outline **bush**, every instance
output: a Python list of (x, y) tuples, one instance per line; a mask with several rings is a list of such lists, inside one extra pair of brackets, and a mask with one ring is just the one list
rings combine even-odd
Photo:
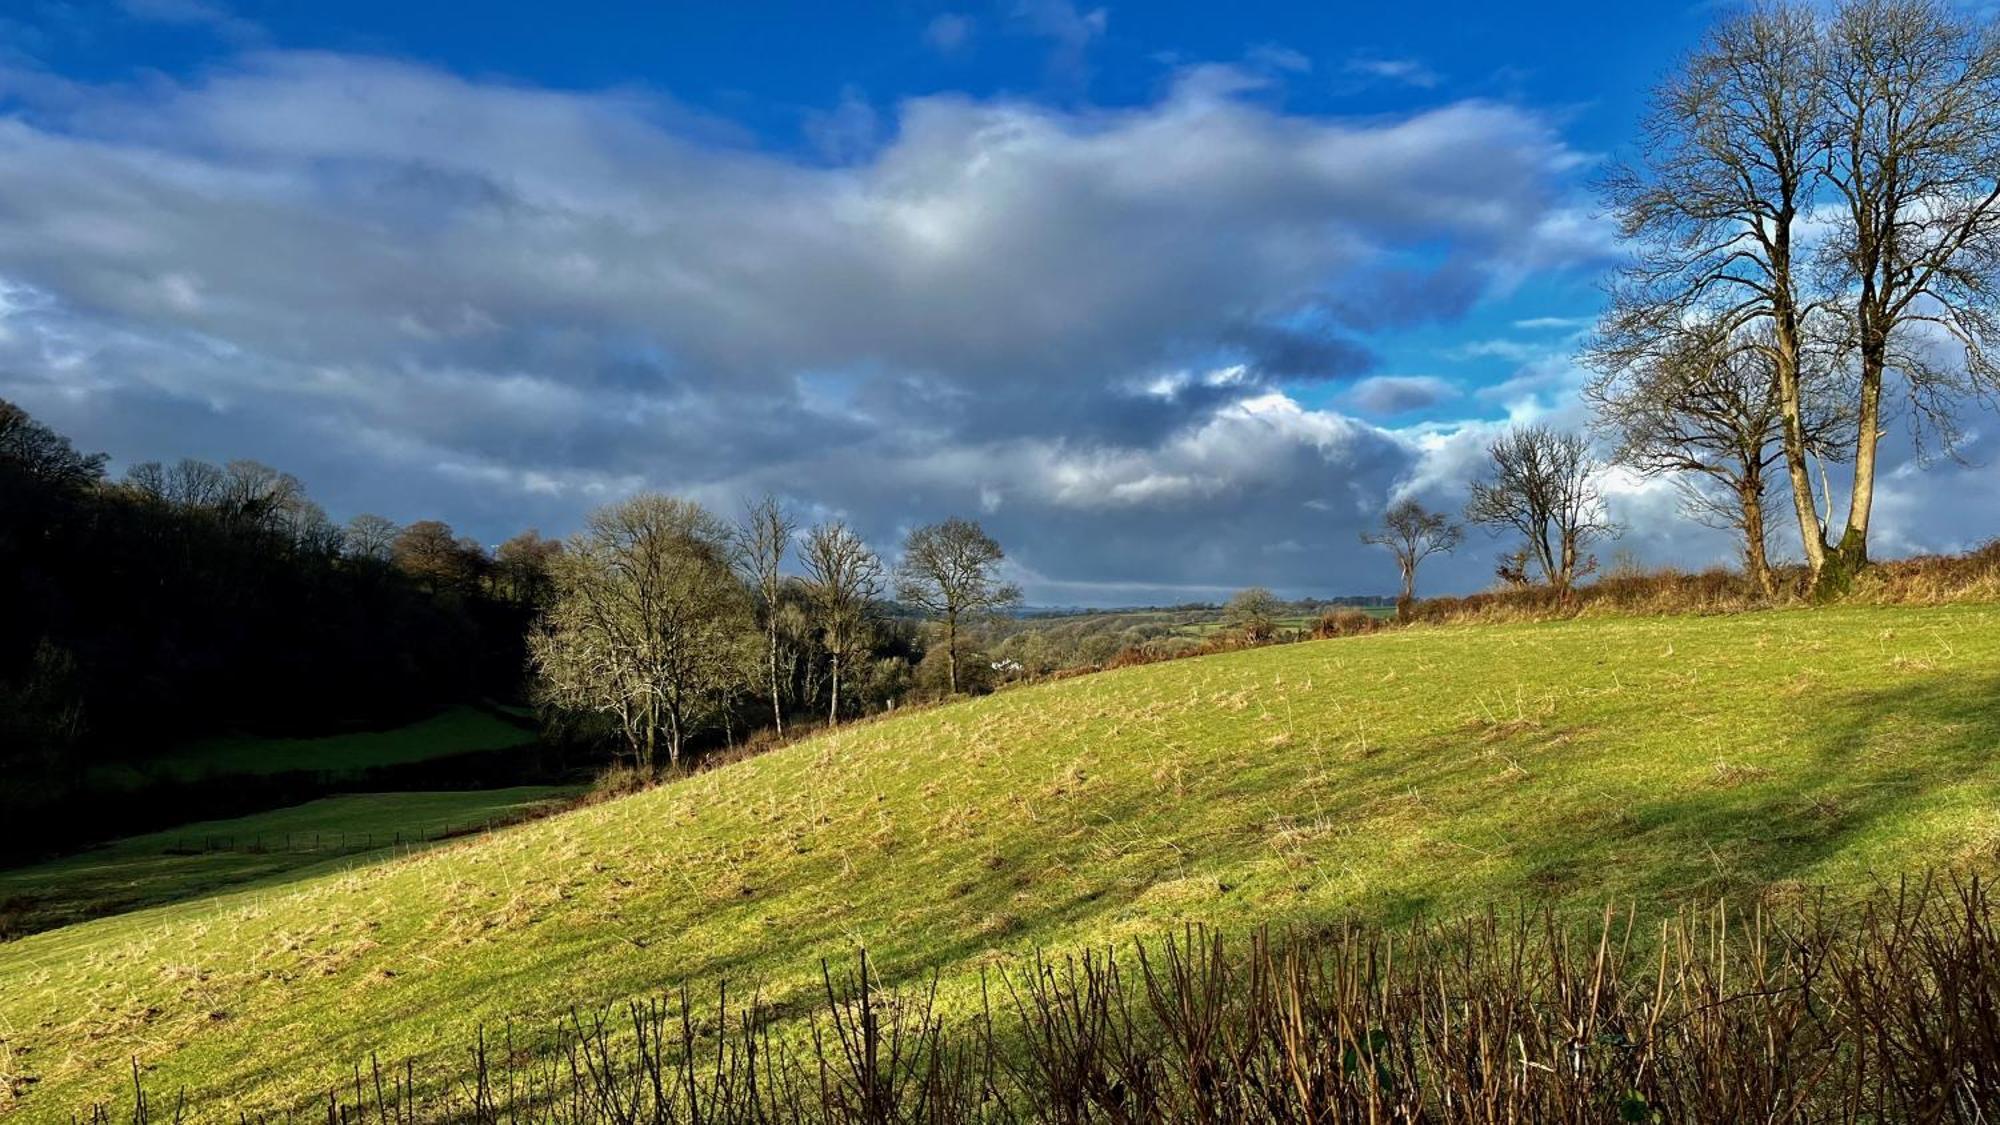
[(582, 803), (593, 804), (633, 794), (651, 787), (656, 781), (654, 774), (650, 771), (629, 763), (622, 762), (606, 769), (597, 775), (583, 798)]
[(1340, 609), (1326, 612), (1315, 621), (1310, 634), (1314, 639), (1325, 639), (1369, 633), (1388, 627), (1390, 623), (1386, 619), (1351, 609)]

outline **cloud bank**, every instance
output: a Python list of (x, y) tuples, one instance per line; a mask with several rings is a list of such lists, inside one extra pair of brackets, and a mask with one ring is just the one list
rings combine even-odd
[[(95, 87), (29, 69), (0, 70), (0, 392), (119, 459), (254, 456), (298, 473), (334, 512), (446, 518), (490, 541), (528, 524), (562, 532), (590, 506), (643, 487), (686, 493), (725, 507), (768, 488), (814, 513), (841, 513), (885, 548), (908, 522), (971, 513), (1002, 537), (1038, 600), (1111, 601), (1213, 592), (1254, 582), (1300, 591), (1377, 590), (1387, 579), (1354, 538), (1390, 496), (1414, 490), (1450, 503), (1495, 421), (1397, 422), (1460, 397), (1447, 380), (1377, 373), (1380, 334), (1456, 322), (1492, 290), (1598, 252), (1572, 201), (1578, 155), (1546, 119), (1517, 106), (1466, 100), (1399, 117), (1352, 120), (1284, 112), (1262, 72), (1212, 64), (1180, 69), (1151, 104), (1112, 110), (942, 95), (906, 100), (883, 117), (835, 109), (812, 156), (772, 151), (654, 91), (563, 92), (468, 79), (412, 63), (328, 53), (251, 52), (193, 79)], [(1101, 12), (1023, 4), (1018, 15), (1074, 53), (1105, 29)], [(1477, 553), (1445, 581), (1476, 586), (1486, 571)]]

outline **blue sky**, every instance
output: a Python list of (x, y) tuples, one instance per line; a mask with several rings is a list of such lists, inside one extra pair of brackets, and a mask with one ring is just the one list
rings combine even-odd
[[(887, 552), (911, 523), (967, 513), (998, 533), (1035, 601), (1098, 604), (1211, 597), (1254, 582), (1299, 594), (1385, 591), (1394, 575), (1355, 535), (1397, 496), (1455, 507), (1492, 433), (1511, 419), (1582, 425), (1573, 354), (1618, 249), (1588, 186), (1633, 134), (1648, 88), (1714, 16), (1709, 5), (1080, 5), (1064, 0), (938, 5), (487, 3), (472, 19), (445, 5), (18, 0), (0, 16), (0, 391), (122, 466), (147, 459), (252, 457), (297, 473), (334, 516), (441, 517), (490, 542), (529, 525), (561, 535), (591, 506), (644, 487), (684, 493), (725, 509), (770, 489), (811, 517), (844, 517)], [(1626, 480), (1613, 490), (1627, 550), (1648, 561), (1703, 565), (1729, 557), (1728, 541), (1676, 519), (1670, 487)], [(1941, 480), (1894, 464), (1881, 515), (1889, 551), (1963, 547), (1964, 524), (1928, 502)], [(1483, 586), (1499, 545), (1481, 539), (1434, 575), (1442, 589)], [(1950, 470), (1960, 492), (1992, 484), (1976, 462)]]

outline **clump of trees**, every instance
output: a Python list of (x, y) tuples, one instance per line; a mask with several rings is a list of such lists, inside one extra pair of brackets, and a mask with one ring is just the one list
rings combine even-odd
[(678, 764), (688, 737), (726, 709), (754, 674), (753, 653), (746, 646), (754, 619), (749, 593), (732, 572), (730, 529), (695, 503), (657, 495), (643, 495), (592, 512), (585, 527), (557, 557), (550, 576), (553, 597), (528, 643), (543, 699), (557, 708), (609, 716), (641, 769), (653, 770), (659, 741), (665, 740), (669, 764)]
[[(1605, 182), (1607, 198), (1636, 254), (1619, 276), (1590, 352), (1614, 434), (1640, 430), (1633, 452), (1645, 464), (1659, 451), (1644, 434), (1661, 420), (1700, 423), (1681, 445), (1713, 476), (1718, 442), (1774, 437), (1812, 586), (1817, 593), (1838, 593), (1867, 562), (1880, 441), (1892, 416), (1903, 413), (1919, 437), (1951, 447), (1957, 438), (1956, 411), (1967, 396), (2000, 391), (1994, 348), (2000, 312), (2000, 34), (1936, 0), (1846, 0), (1829, 9), (1798, 3), (1763, 4), (1718, 23), (1701, 46), (1655, 93), (1637, 159)], [(1762, 502), (1746, 469), (1771, 463), (1763, 451), (1725, 454), (1747, 538), (1759, 513), (1742, 510), (1744, 501)], [(1748, 381), (1747, 402), (1709, 420), (1717, 380)], [(1827, 462), (1850, 465), (1844, 514), (1826, 483)]]
[(939, 693), (981, 688), (978, 636), (1021, 596), (1001, 575), (1004, 550), (974, 522), (955, 518), (912, 530), (893, 575), (858, 533), (836, 520), (805, 529), (774, 497), (751, 504), (735, 527), (691, 501), (648, 493), (592, 512), (581, 532), (561, 542), (528, 530), (490, 550), (437, 519), (401, 525), (369, 513), (336, 525), (294, 476), (254, 462), (139, 464), (120, 481), (106, 480), (104, 456), (85, 453), (11, 403), (0, 402), (0, 587), (11, 595), (0, 621), (0, 767), (24, 783), (9, 792), (38, 792), (37, 777), (77, 777), (93, 760), (142, 756), (184, 737), (244, 726), (300, 735), (354, 723), (396, 723), (448, 702), (534, 698), (568, 732), (615, 742), (643, 769), (679, 763), (695, 744), (814, 715), (835, 723), (923, 690), (920, 669), (936, 664)]
[[(1837, 596), (1867, 564), (1881, 441), (1901, 416), (1921, 453), (1956, 450), (1959, 412), (1969, 400), (2000, 395), (2000, 27), (1939, 0), (1847, 0), (1828, 6), (1780, 0), (1718, 20), (1701, 45), (1655, 90), (1634, 161), (1612, 169), (1601, 188), (1632, 255), (1613, 280), (1609, 302), (1582, 357), (1595, 372), (1584, 392), (1612, 461), (1642, 477), (1674, 477), (1692, 518), (1737, 533), (1746, 572), (1764, 597), (1779, 596), (1771, 507), (1790, 508), (1811, 594)], [(1508, 584), (1543, 582), (1562, 592), (1593, 569), (1587, 545), (1614, 533), (1594, 483), (1601, 468), (1584, 437), (1526, 426), (1492, 445), (1488, 478), (1475, 485), (1466, 520), (1519, 538), (1497, 571)], [(1395, 552), (1411, 592), (1408, 549)], [(1848, 481), (1844, 502), (1833, 488), (1836, 475)]]
[(647, 494), (598, 510), (552, 561), (549, 603), (529, 641), (542, 702), (554, 717), (601, 719), (643, 771), (680, 762), (694, 740), (754, 726), (753, 713), (767, 715), (774, 731), (815, 710), (830, 724), (873, 707), (891, 706), (912, 688), (912, 668), (927, 659), (908, 611), (931, 619), (943, 643), (932, 648), (949, 666), (946, 689), (954, 693), (967, 685), (958, 668), (968, 649), (967, 627), (1019, 601), (1018, 589), (996, 577), (1003, 550), (976, 523), (955, 519), (913, 530), (895, 574), (905, 605), (889, 602), (889, 570), (858, 533), (837, 519), (799, 531), (798, 521), (772, 496), (752, 503), (734, 528), (690, 501)]
[[(1656, 352), (1604, 370), (1584, 390), (1595, 409), (1597, 431), (1613, 443), (1613, 459), (1647, 477), (1672, 476), (1681, 486), (1684, 510), (1699, 522), (1736, 533), (1742, 542), (1745, 570), (1765, 596), (1776, 596), (1778, 587), (1770, 557), (1771, 527), (1766, 515), (1768, 498), (1782, 473), (1783, 401), (1768, 347), (1739, 347), (1713, 332), (1684, 331), (1664, 343)], [(1839, 458), (1838, 448), (1853, 425), (1832, 385), (1841, 375), (1832, 363), (1813, 362), (1801, 382), (1813, 392), (1804, 397), (1803, 436), (1808, 453), (1822, 462)]]

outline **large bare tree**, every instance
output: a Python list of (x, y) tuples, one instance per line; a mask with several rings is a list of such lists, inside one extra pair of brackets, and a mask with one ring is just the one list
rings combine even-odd
[(865, 653), (870, 630), (870, 618), (884, 591), (884, 572), (881, 562), (860, 537), (839, 520), (813, 527), (808, 534), (801, 553), (806, 572), (814, 622), (830, 660), (831, 681), (828, 713), (830, 723), (838, 723), (843, 668), (850, 658)]
[[(1903, 405), (1920, 428), (1953, 443), (1956, 409), (1967, 394), (2000, 392), (2000, 371), (1992, 355), (2000, 318), (2000, 35), (1938, 0), (1846, 0), (1830, 12), (1806, 3), (1772, 3), (1726, 18), (1657, 93), (1641, 137), (1642, 158), (1607, 179), (1606, 195), (1636, 253), (1619, 277), (1592, 351), (1602, 369), (1624, 357), (1635, 363), (1690, 324), (1700, 324), (1764, 353), (1777, 384), (1781, 452), (1815, 592), (1838, 592), (1866, 562), (1880, 438), (1891, 406)], [(1843, 522), (1816, 504), (1811, 470), (1813, 397), (1806, 355), (1817, 341), (1856, 373), (1834, 412), (1854, 416), (1853, 481)], [(1906, 392), (1894, 403), (1884, 398), (1891, 385)]]
[(1917, 421), (1935, 427), (1949, 446), (1956, 434), (1955, 409), (1967, 394), (2000, 389), (2000, 370), (1989, 351), (2000, 341), (2000, 34), (1933, 0), (1856, 0), (1842, 4), (1827, 27), (1827, 179), (1843, 213), (1821, 250), (1829, 285), (1838, 295), (1840, 341), (1853, 355), (1859, 374), (1853, 483), (1845, 524), (1832, 559), (1834, 585), (1844, 585), (1866, 563), (1885, 387), (1891, 374), (1900, 375), (1904, 401)]
[(744, 642), (752, 627), (749, 597), (731, 569), (729, 529), (698, 504), (648, 493), (592, 512), (583, 531), (550, 559), (554, 596), (529, 644), (543, 698), (556, 706), (611, 716), (641, 768), (652, 771), (663, 735), (670, 764), (677, 764), (687, 739), (724, 708), (745, 677)]
[[(1735, 336), (1693, 328), (1666, 336), (1655, 350), (1608, 365), (1585, 387), (1584, 396), (1595, 407), (1595, 428), (1613, 444), (1613, 459), (1645, 476), (1676, 476), (1682, 485), (1685, 509), (1700, 522), (1734, 531), (1743, 538), (1746, 571), (1768, 597), (1778, 593), (1768, 549), (1770, 531), (1765, 508), (1775, 471), (1781, 471), (1783, 418), (1781, 389), (1767, 342), (1757, 342), (1755, 333)], [(1801, 379), (1805, 442), (1808, 452), (1823, 458), (1835, 455), (1850, 429), (1841, 408), (1846, 398), (1833, 387), (1838, 371), (1810, 356)]]
[(391, 558), (397, 568), (424, 584), (434, 593), (451, 591), (466, 592), (474, 588), (487, 561), (482, 547), (475, 541), (456, 535), (448, 523), (436, 520), (420, 520), (407, 525), (396, 534), (391, 544)]
[(1813, 498), (1802, 375), (1807, 332), (1824, 307), (1811, 293), (1801, 231), (1819, 190), (1826, 151), (1824, 42), (1817, 13), (1805, 4), (1772, 3), (1720, 21), (1678, 71), (1659, 86), (1641, 130), (1638, 161), (1614, 169), (1602, 187), (1634, 256), (1617, 277), (1590, 349), (1601, 370), (1644, 363), (1689, 323), (1704, 323), (1723, 336), (1754, 332), (1776, 380), (1783, 455), (1808, 564), (1817, 576), (1827, 555), (1824, 527)]
[(1360, 538), (1363, 544), (1388, 548), (1397, 560), (1400, 578), (1400, 589), (1397, 607), (1399, 619), (1407, 619), (1415, 599), (1417, 570), (1423, 560), (1433, 554), (1451, 552), (1463, 541), (1463, 528), (1441, 513), (1430, 511), (1413, 498), (1405, 498), (1386, 510), (1380, 530), (1363, 531)]
[(536, 607), (546, 604), (554, 592), (553, 560), (563, 549), (562, 541), (545, 537), (532, 527), (502, 542), (494, 553), (494, 585), (503, 596), (520, 606)]
[(1022, 595), (1018, 586), (1002, 581), (995, 572), (1005, 552), (977, 523), (954, 517), (937, 524), (918, 527), (907, 535), (897, 573), (898, 598), (938, 619), (945, 635), (949, 692), (956, 695), (959, 683), (960, 628), (963, 621), (1020, 603)]
[(777, 498), (768, 494), (747, 505), (736, 532), (739, 562), (756, 596), (764, 633), (767, 686), (776, 732), (783, 733), (783, 696), (779, 669), (781, 642), (781, 604), (785, 581), (782, 570), (797, 524)]
[(1596, 478), (1601, 467), (1583, 436), (1538, 425), (1514, 428), (1489, 446), (1490, 476), (1473, 484), (1465, 518), (1500, 533), (1514, 531), (1547, 584), (1566, 594), (1577, 579), (1595, 570), (1595, 560), (1583, 554), (1591, 543), (1617, 533), (1606, 512)]

